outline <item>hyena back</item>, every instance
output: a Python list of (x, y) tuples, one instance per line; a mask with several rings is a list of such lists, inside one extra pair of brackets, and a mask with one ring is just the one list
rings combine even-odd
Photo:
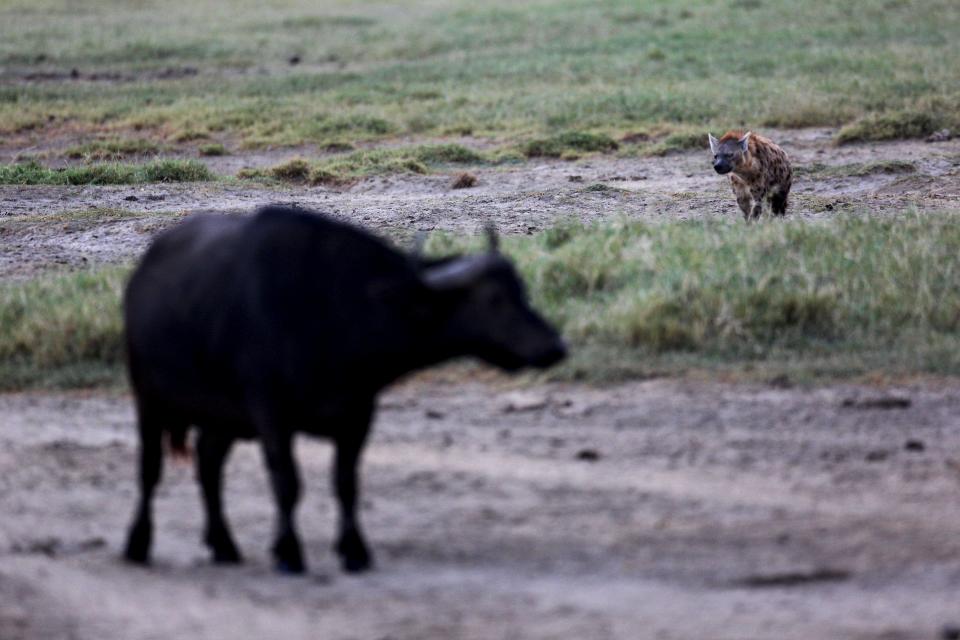
[(719, 140), (708, 133), (715, 171), (721, 174), (729, 174), (734, 193), (746, 221), (758, 219), (762, 213), (764, 201), (769, 201), (773, 215), (785, 216), (792, 179), (792, 170), (786, 154), (779, 146), (765, 137), (750, 132), (728, 131)]

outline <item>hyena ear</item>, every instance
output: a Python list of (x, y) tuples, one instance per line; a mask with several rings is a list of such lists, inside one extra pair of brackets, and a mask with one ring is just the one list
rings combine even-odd
[(708, 139), (710, 147), (712, 153), (716, 154), (719, 142), (712, 134), (708, 133)]
[(738, 140), (738, 142), (742, 151), (747, 151), (749, 144), (749, 139), (753, 132), (747, 132), (743, 137)]

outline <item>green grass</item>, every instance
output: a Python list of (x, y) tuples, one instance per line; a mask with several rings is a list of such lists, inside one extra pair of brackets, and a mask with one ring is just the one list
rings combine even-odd
[(612, 151), (619, 148), (619, 144), (607, 135), (573, 131), (566, 131), (544, 138), (540, 138), (531, 140), (521, 146), (521, 152), (528, 157), (570, 157), (585, 152), (597, 152)]
[[(922, 136), (933, 128), (960, 127), (960, 6), (952, 0), (866, 0), (859, 2), (768, 0), (734, 3), (724, 0), (575, 0), (477, 3), (455, 0), (442, 4), (413, 0), (398, 11), (381, 4), (347, 0), (331, 4), (300, 0), (267, 3), (171, 0), (161, 5), (109, 0), (78, 5), (64, 0), (9, 0), (0, 7), (0, 67), (13, 74), (81, 72), (81, 79), (0, 85), (0, 136), (41, 136), (54, 131), (128, 132), (162, 141), (229, 137), (245, 145), (339, 144), (409, 135), (427, 136), (472, 134), (516, 141), (546, 139), (566, 131), (616, 134), (640, 128), (662, 127), (680, 132), (780, 126), (846, 125), (839, 142)], [(89, 82), (83, 79), (94, 73), (118, 75), (118, 82)], [(176, 74), (179, 69), (197, 69), (195, 75)]]
[[(960, 214), (906, 214), (891, 220), (845, 214), (822, 224), (783, 220), (757, 225), (744, 234), (742, 225), (731, 222), (603, 223), (588, 227), (573, 222), (530, 237), (505, 238), (506, 250), (514, 256), (529, 285), (533, 301), (559, 327), (574, 346), (574, 356), (559, 375), (593, 379), (700, 368), (786, 370), (840, 377), (870, 372), (960, 374)], [(464, 245), (463, 240), (441, 235), (432, 237), (428, 248), (439, 254)]]
[(795, 174), (804, 175), (834, 177), (860, 177), (878, 174), (896, 174), (913, 173), (918, 169), (912, 162), (900, 160), (886, 160), (863, 163), (855, 163), (839, 165), (827, 165), (820, 163), (815, 163), (808, 165), (802, 165), (795, 167)]
[(219, 143), (202, 144), (198, 149), (198, 153), (202, 156), (208, 156), (208, 157), (228, 155), (228, 150), (223, 144)]
[(952, 115), (943, 110), (903, 111), (870, 115), (845, 126), (837, 133), (835, 139), (838, 144), (844, 144), (856, 142), (875, 141), (925, 137), (946, 127), (957, 127), (960, 123), (954, 106)]
[(126, 268), (115, 267), (65, 274), (44, 275), (33, 280), (7, 282), (0, 285), (0, 389), (54, 386), (85, 386), (119, 380), (123, 353), (121, 338), (122, 327), (119, 300), (127, 272)]
[(23, 163), (0, 165), (0, 184), (29, 185), (102, 185), (135, 184), (161, 182), (191, 182), (212, 180), (216, 178), (205, 165), (195, 160), (172, 160), (166, 159), (137, 165), (116, 163), (95, 164), (53, 169), (45, 167), (34, 161)]
[[(572, 359), (550, 375), (555, 377), (594, 380), (707, 370), (750, 376), (755, 372), (776, 372), (799, 378), (843, 378), (880, 372), (889, 376), (921, 374), (960, 376), (960, 213), (906, 213), (893, 219), (843, 214), (817, 225), (793, 220), (758, 223), (745, 232), (740, 222), (671, 222), (652, 224), (624, 221), (593, 224), (565, 223), (535, 235), (503, 237), (504, 250), (515, 260), (528, 285), (533, 304), (560, 328), (572, 347)], [(34, 386), (100, 384), (121, 379), (122, 354), (118, 299), (127, 270), (117, 267), (65, 274), (54, 274), (0, 284), (0, 389)], [(481, 239), (436, 233), (428, 240), (427, 251), (437, 255), (479, 247)]]

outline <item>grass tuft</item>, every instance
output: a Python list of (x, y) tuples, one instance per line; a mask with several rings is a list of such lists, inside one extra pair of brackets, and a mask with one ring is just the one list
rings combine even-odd
[(705, 131), (680, 131), (669, 134), (661, 141), (643, 150), (644, 155), (661, 156), (674, 152), (708, 148), (707, 137)]
[(835, 142), (839, 145), (858, 142), (877, 141), (916, 138), (924, 137), (944, 127), (947, 120), (938, 114), (927, 112), (914, 112), (904, 111), (865, 117), (841, 128), (835, 136)]
[(531, 140), (521, 146), (522, 153), (528, 157), (552, 157), (556, 158), (588, 152), (606, 152), (618, 149), (619, 145), (616, 141), (604, 134), (575, 131), (568, 131), (548, 137)]
[(29, 185), (101, 185), (134, 184), (161, 182), (190, 182), (215, 180), (215, 177), (203, 163), (193, 160), (168, 160), (155, 160), (141, 165), (110, 163), (53, 169), (45, 167), (34, 161), (0, 166), (0, 184)]
[(277, 165), (270, 169), (270, 176), (278, 180), (293, 182), (304, 182), (311, 176), (311, 168), (309, 163), (305, 160), (301, 158), (296, 158)]
[(134, 182), (196, 182), (213, 180), (215, 177), (206, 165), (194, 160), (175, 160), (167, 159), (148, 163), (135, 168), (134, 173)]
[(198, 149), (199, 155), (209, 157), (221, 156), (228, 155), (228, 151), (224, 145), (220, 143), (211, 143), (202, 145)]
[(833, 177), (861, 177), (879, 174), (899, 174), (912, 173), (917, 170), (916, 165), (912, 162), (900, 160), (885, 160), (865, 163), (855, 163), (840, 165), (828, 165), (820, 163), (815, 163), (808, 165), (799, 165), (794, 168), (794, 172), (798, 175), (803, 175)]

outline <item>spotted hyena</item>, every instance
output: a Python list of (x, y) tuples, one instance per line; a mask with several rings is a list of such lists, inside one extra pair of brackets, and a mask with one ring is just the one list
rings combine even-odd
[(731, 174), (730, 179), (737, 202), (747, 221), (755, 220), (761, 216), (764, 201), (769, 199), (772, 213), (780, 216), (785, 215), (792, 181), (792, 171), (787, 155), (779, 146), (765, 137), (747, 132), (729, 131), (718, 140), (708, 133), (714, 168), (718, 174)]

